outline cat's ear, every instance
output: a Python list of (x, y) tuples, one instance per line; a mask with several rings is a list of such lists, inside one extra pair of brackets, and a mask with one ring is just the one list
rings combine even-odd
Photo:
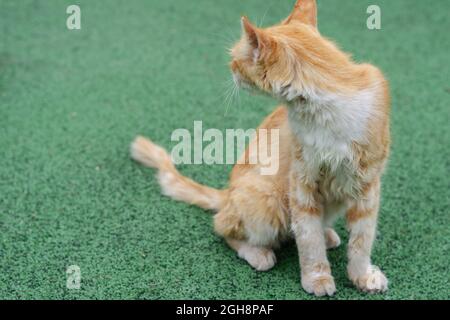
[(252, 49), (252, 53), (255, 60), (259, 59), (259, 58), (268, 47), (270, 45), (270, 41), (264, 31), (260, 29), (255, 26), (249, 21), (247, 17), (243, 16), (241, 19), (241, 23), (243, 35), (247, 38), (248, 42)]
[(292, 12), (289, 16), (282, 24), (288, 24), (292, 22), (296, 21), (313, 26), (313, 27), (317, 27), (317, 9), (316, 0), (297, 0)]

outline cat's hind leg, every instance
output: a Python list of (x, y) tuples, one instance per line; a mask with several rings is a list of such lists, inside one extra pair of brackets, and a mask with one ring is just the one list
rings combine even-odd
[(274, 266), (276, 262), (276, 258), (275, 254), (273, 250), (265, 247), (252, 245), (245, 241), (228, 238), (226, 240), (230, 247), (234, 249), (237, 253), (240, 258), (246, 260), (252, 267), (258, 271), (266, 271), (270, 269)]
[(326, 244), (326, 249), (332, 249), (336, 248), (341, 244), (341, 240), (338, 234), (333, 228), (334, 223), (337, 218), (345, 214), (345, 205), (340, 203), (332, 203), (334, 202), (325, 204), (324, 209), (324, 232)]
[(325, 228), (324, 232), (326, 243), (326, 248), (329, 249), (333, 249), (338, 247), (341, 243), (341, 241), (339, 236), (334, 229), (330, 228)]
[(245, 218), (235, 211), (230, 208), (232, 206), (227, 206), (214, 216), (214, 225), (216, 233), (224, 237), (229, 246), (236, 251), (238, 257), (245, 260), (254, 268), (259, 271), (266, 271), (272, 268), (276, 262), (276, 257), (274, 252), (272, 249), (276, 243), (264, 232), (271, 228), (270, 224), (264, 227), (259, 224), (256, 229), (257, 234), (254, 234), (254, 228), (249, 228), (245, 224)]
[(245, 260), (258, 271), (266, 271), (273, 267), (276, 262), (276, 258), (273, 249), (279, 246), (280, 242), (287, 237), (288, 232), (288, 226), (287, 215), (283, 210), (280, 201), (280, 197), (271, 190), (269, 185), (260, 179), (258, 184), (253, 184), (256, 179), (247, 179), (240, 183), (238, 188), (231, 188), (229, 198), (226, 204), (214, 217), (214, 226), (216, 233), (224, 237), (230, 247), (236, 251), (239, 257)]

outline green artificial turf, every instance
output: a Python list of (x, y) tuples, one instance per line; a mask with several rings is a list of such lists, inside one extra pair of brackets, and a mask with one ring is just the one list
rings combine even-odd
[[(301, 290), (296, 247), (291, 243), (277, 252), (278, 263), (271, 271), (262, 273), (253, 270), (213, 233), (211, 216), (200, 209), (162, 197), (152, 171), (131, 161), (128, 154), (129, 144), (136, 134), (145, 134), (169, 149), (176, 144), (169, 139), (173, 130), (179, 128), (193, 129), (193, 120), (202, 120), (204, 128), (253, 128), (276, 106), (276, 101), (243, 93), (231, 104), (225, 103), (226, 82), (229, 78), (227, 47), (240, 35), (240, 14), (247, 15), (254, 21), (268, 26), (286, 17), (294, 0), (246, 0), (58, 1), (0, 0), (0, 246), (0, 298), (65, 299), (152, 299), (199, 298), (316, 299)], [(320, 0), (319, 5), (320, 32), (336, 41), (357, 60), (372, 62), (385, 71), (392, 88), (392, 153), (384, 180), (380, 219), (373, 259), (386, 273), (390, 281), (390, 291), (383, 295), (368, 295), (358, 292), (347, 278), (345, 245), (329, 253), (337, 288), (336, 299), (450, 299), (449, 103), (450, 99), (449, 55), (449, 0)], [(183, 165), (179, 169), (189, 177), (215, 187), (226, 187), (231, 165)], [(79, 3), (82, 12), (81, 31), (69, 31), (66, 27), (66, 6)], [(368, 4), (379, 4), (382, 11), (382, 30), (370, 32), (366, 26)], [(77, 264), (81, 270), (81, 290), (66, 289), (66, 267)], [(344, 242), (348, 239), (342, 220), (336, 227)]]

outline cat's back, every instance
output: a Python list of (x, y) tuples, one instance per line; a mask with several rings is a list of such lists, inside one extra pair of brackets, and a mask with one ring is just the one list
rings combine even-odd
[[(288, 123), (288, 111), (286, 106), (278, 106), (271, 114), (266, 117), (257, 129), (256, 137), (250, 143), (246, 150), (234, 167), (231, 175), (231, 179), (237, 179), (250, 172), (254, 173), (259, 172), (262, 165), (260, 160), (265, 157), (269, 156), (272, 161), (278, 161), (278, 171), (271, 176), (285, 175), (287, 164), (290, 160), (290, 142), (292, 138)], [(258, 163), (249, 163), (251, 158), (258, 159)], [(277, 154), (270, 154), (274, 152)]]

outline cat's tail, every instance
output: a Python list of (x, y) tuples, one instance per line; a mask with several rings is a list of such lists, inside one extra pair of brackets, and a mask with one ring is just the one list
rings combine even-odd
[(148, 139), (138, 136), (132, 143), (130, 148), (131, 156), (136, 161), (141, 163), (146, 166), (154, 168), (158, 170), (157, 177), (163, 194), (176, 200), (185, 202), (196, 205), (202, 208), (210, 210), (219, 211), (224, 204), (228, 195), (228, 191), (215, 189), (199, 184), (188, 178), (180, 174), (174, 165), (170, 156), (165, 150)]

